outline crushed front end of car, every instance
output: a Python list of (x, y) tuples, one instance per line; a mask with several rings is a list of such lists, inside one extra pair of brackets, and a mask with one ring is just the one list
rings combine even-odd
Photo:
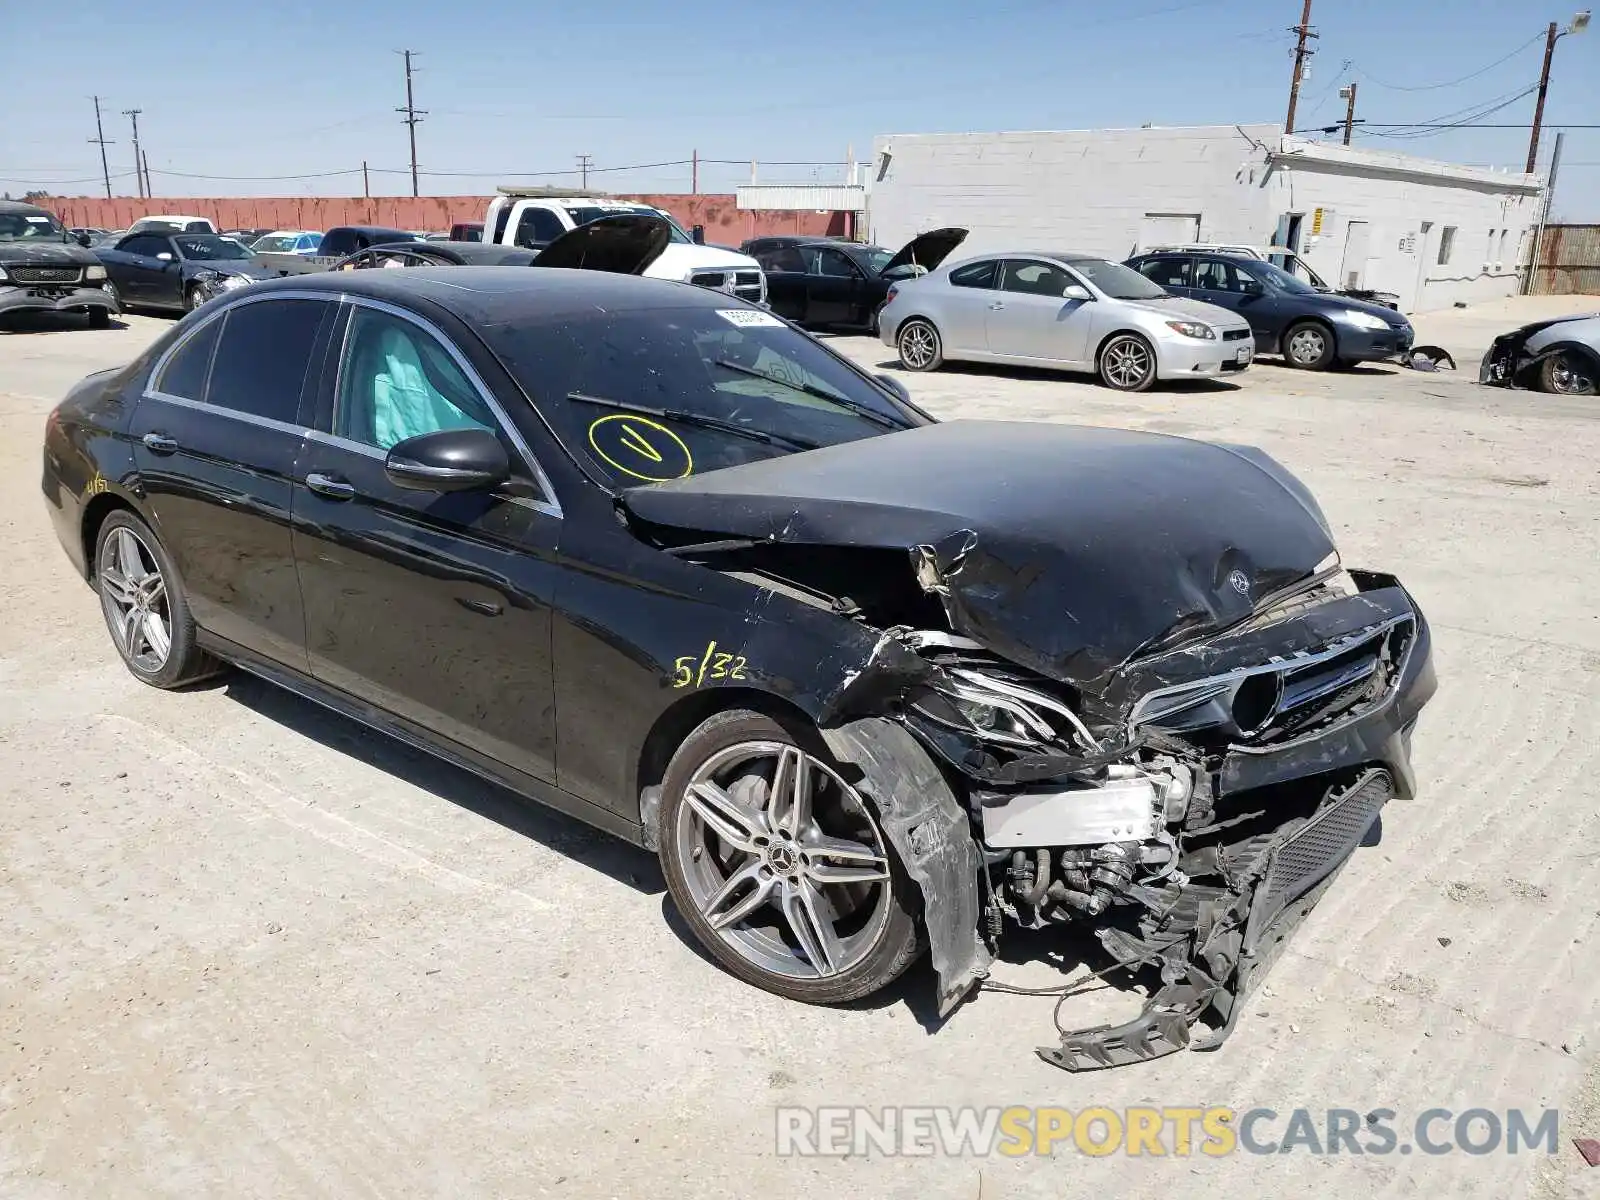
[(1435, 686), (1427, 622), (1396, 578), (1343, 568), (1321, 510), (1297, 479), (1260, 451), (1122, 431), (1024, 423), (952, 422), (628, 492), (625, 511), (654, 539), (679, 539), (688, 555), (877, 631), (867, 655), (824, 662), (795, 689), (815, 691), (821, 732), (839, 760), (853, 764), (921, 898), (942, 1013), (951, 1010), (984, 976), (1007, 929), (1071, 924), (1093, 932), (1116, 968), (1160, 976), (1143, 1010), (1125, 1024), (1068, 1032), (1040, 1056), (1070, 1071), (1097, 1069), (1220, 1044), (1276, 950), (1372, 829), (1385, 803), (1414, 794), (1409, 738)]

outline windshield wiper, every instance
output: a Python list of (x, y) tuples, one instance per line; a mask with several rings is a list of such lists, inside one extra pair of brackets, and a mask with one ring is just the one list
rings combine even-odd
[(788, 435), (775, 434), (713, 417), (681, 410), (663, 408), (615, 400), (573, 391), (566, 396), (569, 400), (643, 414), (694, 426), (723, 432), (772, 445), (779, 445), (802, 451), (820, 448), (821, 443)]
[(712, 364), (751, 377), (774, 383), (835, 404), (851, 412), (886, 428), (899, 430), (903, 427), (868, 407), (831, 391), (805, 382), (794, 382), (726, 359), (715, 359)]

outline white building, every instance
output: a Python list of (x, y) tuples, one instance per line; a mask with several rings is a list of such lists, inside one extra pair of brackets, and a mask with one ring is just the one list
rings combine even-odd
[(1081, 131), (892, 135), (876, 138), (870, 173), (869, 221), (872, 241), (894, 248), (925, 229), (955, 225), (972, 230), (961, 252), (1016, 248), (1076, 250), (1121, 260), (1153, 244), (1197, 241), (1292, 246), (1329, 282), (1396, 293), (1408, 312), (1515, 294), (1540, 213), (1542, 180), (1533, 175), (1457, 165), (1286, 136), (1279, 125)]

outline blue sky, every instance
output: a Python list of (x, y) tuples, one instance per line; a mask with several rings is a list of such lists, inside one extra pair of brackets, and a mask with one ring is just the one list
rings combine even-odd
[[(1046, 129), (1282, 121), (1299, 0), (963, 0), (744, 0), (630, 0), (553, 4), (350, 0), (334, 5), (292, 0), (263, 7), (171, 0), (152, 17), (131, 23), (125, 3), (80, 0), (33, 7), (7, 30), (6, 115), (0, 122), (0, 188), (17, 194), (32, 183), (63, 181), (62, 192), (96, 195), (99, 169), (89, 92), (101, 93), (113, 172), (132, 172), (127, 108), (137, 107), (158, 194), (359, 194), (360, 173), (291, 179), (225, 178), (355, 172), (368, 160), (375, 194), (409, 192), (407, 133), (394, 107), (404, 102), (401, 47), (419, 50), (416, 104), (429, 113), (417, 131), (425, 193), (478, 193), (518, 173), (574, 171), (579, 153), (605, 169), (704, 158), (702, 190), (726, 190), (747, 179), (753, 157), (764, 181), (838, 177), (838, 164), (851, 146), (865, 160), (875, 134), (955, 130)], [(1344, 115), (1337, 89), (1351, 77), (1359, 83), (1359, 115), (1375, 123), (1452, 119), (1536, 84), (1546, 22), (1571, 20), (1570, 0), (1547, 10), (1469, 0), (1316, 0), (1312, 23), (1321, 33), (1298, 124), (1332, 124)], [(1559, 42), (1546, 122), (1600, 122), (1600, 25)], [(1363, 136), (1359, 142), (1457, 161), (1521, 167), (1527, 130), (1464, 129), (1409, 139)], [(1600, 221), (1600, 129), (1569, 131), (1555, 209), (1560, 217)], [(597, 173), (590, 180), (616, 190), (688, 191), (688, 165)], [(1529, 95), (1484, 120), (1527, 125), (1534, 105)], [(131, 174), (113, 183), (132, 193)]]

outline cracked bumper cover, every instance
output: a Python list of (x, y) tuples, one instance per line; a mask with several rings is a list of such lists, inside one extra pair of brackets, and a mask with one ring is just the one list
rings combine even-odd
[(0, 284), (0, 312), (29, 310), (52, 311), (63, 311), (87, 308), (103, 308), (113, 313), (121, 312), (113, 298), (100, 288), (80, 287), (62, 287)]

